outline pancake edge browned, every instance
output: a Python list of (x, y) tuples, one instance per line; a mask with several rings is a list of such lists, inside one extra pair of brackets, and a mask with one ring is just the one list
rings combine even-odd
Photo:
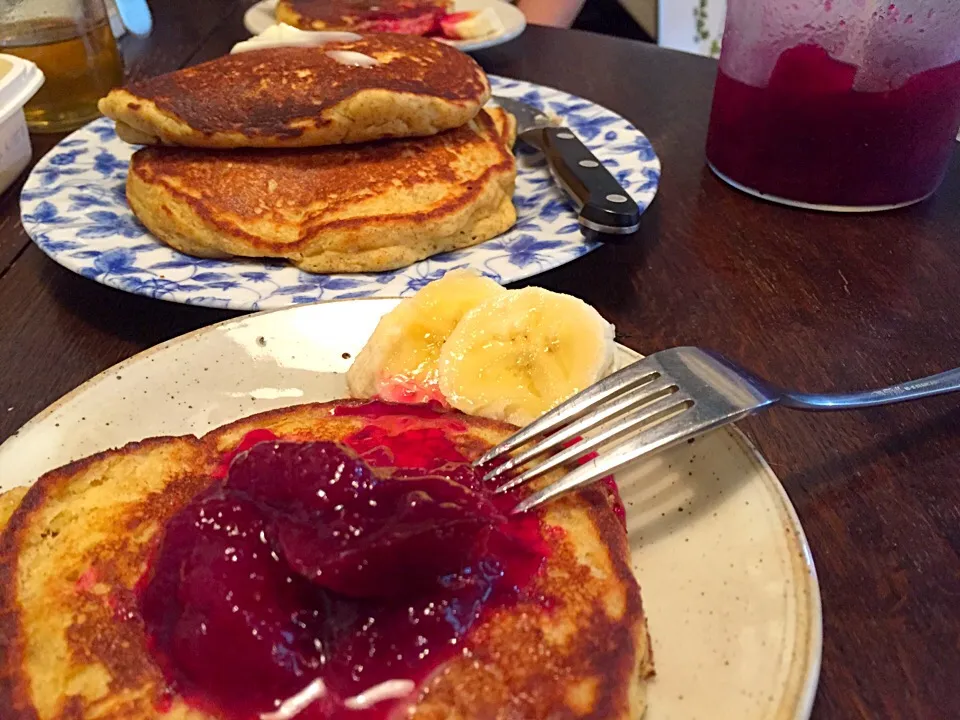
[[(312, 403), (273, 410), (238, 420), (211, 431), (199, 438), (190, 435), (151, 438), (95, 454), (46, 473), (33, 485), (0, 535), (0, 645), (5, 651), (0, 657), (0, 709), (5, 720), (38, 720), (30, 693), (29, 680), (20, 671), (23, 659), (20, 622), (22, 610), (16, 601), (17, 553), (32, 517), (52, 495), (64, 488), (76, 474), (103, 460), (178, 442), (211, 455), (207, 467), (224, 451), (232, 447), (249, 429), (270, 426), (282, 437), (309, 439), (309, 433), (300, 437), (293, 430), (299, 421), (314, 415), (330, 416), (334, 407), (363, 403), (355, 400), (340, 400), (324, 403)], [(637, 720), (645, 709), (645, 680), (654, 673), (648, 630), (637, 583), (630, 566), (626, 533), (609, 507), (609, 494), (597, 485), (568, 498), (588, 517), (612, 559), (615, 578), (618, 583), (636, 592), (626, 592), (627, 604), (620, 633), (602, 621), (598, 627), (578, 627), (578, 641), (582, 636), (587, 642), (577, 647), (591, 658), (594, 676), (611, 680), (591, 711), (579, 716), (589, 720)], [(511, 427), (493, 420), (468, 417), (472, 430), (497, 434), (502, 437), (511, 432)], [(66, 704), (54, 717), (58, 720), (72, 720), (92, 717), (85, 714), (83, 704)], [(443, 717), (475, 717), (471, 715), (444, 716), (428, 713), (416, 713), (417, 720), (439, 720)], [(110, 715), (105, 717), (154, 717), (153, 713), (132, 715)], [(611, 650), (610, 638), (621, 644)], [(178, 702), (190, 717), (209, 717), (190, 713)], [(291, 424), (290, 430), (284, 431), (284, 422)], [(554, 506), (562, 507), (563, 499)]]
[[(470, 121), (490, 97), (487, 91), (478, 103), (449, 100), (422, 95), (380, 90), (359, 90), (339, 104), (321, 111), (317, 117), (290, 122), (289, 134), (277, 135), (225, 130), (209, 133), (194, 130), (188, 123), (172, 113), (161, 109), (151, 100), (135, 95), (120, 87), (99, 101), (99, 112), (115, 120), (118, 137), (131, 144), (180, 146), (212, 149), (253, 148), (301, 148), (358, 143), (392, 138), (425, 137), (458, 127)], [(390, 121), (376, 125), (357, 125), (350, 120), (362, 108), (376, 103), (393, 102), (404, 97), (411, 102), (398, 104), (410, 106), (410, 111), (398, 112)]]
[(499, 158), (466, 186), (459, 186), (455, 195), (428, 211), (412, 210), (391, 215), (345, 218), (306, 225), (303, 237), (293, 242), (279, 243), (250, 232), (210, 209), (210, 202), (199, 200), (163, 178), (146, 179), (138, 161), (150, 152), (161, 153), (162, 149), (141, 149), (131, 159), (126, 186), (127, 201), (134, 213), (155, 237), (181, 252), (198, 257), (268, 257), (285, 259), (307, 272), (324, 273), (386, 271), (404, 267), (433, 255), (475, 245), (502, 234), (516, 223), (516, 212), (512, 200), (516, 177), (516, 161), (510, 149), (516, 137), (516, 120), (507, 112), (494, 108), (495, 117), (485, 110), (474, 121), (500, 137)]
[[(0, 651), (0, 714), (10, 710), (12, 715), (1, 714), (5, 720), (38, 720), (39, 716), (35, 710), (29, 688), (29, 680), (20, 672), (24, 659), (20, 608), (17, 598), (18, 553), (23, 541), (23, 534), (31, 518), (51, 495), (64, 487), (76, 474), (104, 459), (121, 454), (129, 454), (174, 442), (182, 441), (199, 448), (203, 442), (194, 436), (159, 436), (129, 443), (119, 448), (105, 450), (69, 463), (44, 474), (31, 486), (0, 533)], [(69, 709), (61, 717), (65, 720), (72, 720)]]
[(26, 494), (30, 490), (29, 486), (19, 486), (0, 493), (0, 533), (2, 531)]
[[(275, 83), (258, 90), (252, 106), (268, 114), (258, 122), (250, 117), (234, 117), (228, 123), (217, 115), (217, 104), (207, 108), (202, 102), (172, 103), (164, 94), (150, 91), (150, 85), (163, 81), (171, 83), (179, 71), (111, 90), (98, 104), (100, 112), (116, 121), (118, 136), (130, 143), (168, 145), (222, 149), (246, 147), (293, 148), (358, 143), (381, 139), (428, 136), (469, 123), (492, 95), (488, 78), (474, 60), (444, 45), (439, 54), (452, 53), (458, 70), (471, 81), (452, 89), (421, 80), (404, 82), (390, 76), (376, 80), (358, 81), (311, 88), (309, 100), (281, 110), (285, 101), (297, 96), (282, 95), (282, 74)], [(369, 35), (355, 42), (340, 42), (329, 46), (349, 49), (373, 44), (378, 52), (389, 53), (391, 41), (380, 35)], [(214, 59), (200, 66), (216, 63), (266, 62), (268, 49)], [(275, 48), (279, 51), (323, 53), (319, 47)], [(410, 36), (399, 36), (394, 45), (409, 42)], [(335, 68), (344, 69), (334, 60), (324, 60)], [(309, 67), (310, 72), (319, 73), (324, 67)], [(181, 93), (190, 98), (189, 87)], [(414, 49), (405, 49), (415, 58)], [(418, 38), (418, 42), (438, 43)]]

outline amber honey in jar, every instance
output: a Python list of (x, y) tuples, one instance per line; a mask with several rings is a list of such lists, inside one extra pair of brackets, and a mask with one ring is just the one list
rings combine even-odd
[(43, 72), (46, 78), (45, 83), (24, 109), (28, 126), (32, 132), (56, 132), (74, 129), (98, 116), (97, 103), (112, 88), (122, 83), (123, 71), (121, 59), (102, 0), (32, 0), (15, 6), (24, 9), (0, 12), (0, 52), (12, 54), (34, 62)]

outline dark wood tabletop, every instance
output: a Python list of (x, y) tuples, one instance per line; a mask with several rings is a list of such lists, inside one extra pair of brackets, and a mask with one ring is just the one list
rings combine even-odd
[[(477, 54), (487, 71), (553, 86), (598, 102), (627, 117), (650, 137), (663, 163), (662, 183), (636, 240), (609, 246), (527, 282), (583, 297), (617, 325), (619, 341), (643, 353), (686, 343), (717, 349), (780, 384), (807, 391), (851, 390), (884, 385), (960, 365), (960, 153), (956, 153), (946, 181), (934, 198), (910, 209), (873, 215), (826, 215), (759, 202), (720, 183), (704, 165), (704, 142), (716, 65), (712, 60), (598, 35), (531, 27), (517, 40)], [(960, 402), (953, 396), (893, 407), (820, 416), (778, 409), (741, 424), (782, 480), (809, 537), (821, 584), (824, 616), (823, 666), (814, 716), (826, 718), (960, 718)], [(0, 442), (55, 399), (110, 365), (174, 336), (230, 317), (233, 313), (166, 303), (110, 289), (60, 268), (29, 241), (18, 219), (20, 182), (0, 197)], [(229, 0), (154, 2), (155, 30), (149, 38), (125, 37), (122, 42), (129, 78), (151, 75), (224, 54), (243, 35), (242, 14), (248, 4)], [(34, 136), (36, 160), (61, 136)]]

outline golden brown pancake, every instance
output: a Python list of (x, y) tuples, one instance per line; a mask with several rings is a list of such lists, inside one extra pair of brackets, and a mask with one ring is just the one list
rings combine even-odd
[(421, 35), (432, 29), (430, 21), (440, 14), (451, 11), (452, 3), (445, 0), (280, 0), (277, 5), (276, 14), (277, 21), (305, 30), (365, 30), (378, 29), (379, 24), (395, 24), (407, 28), (406, 32)]
[[(380, 34), (349, 42), (336, 42), (317, 47), (281, 47), (238, 53), (112, 90), (99, 104), (102, 113), (116, 120), (119, 137), (138, 144), (163, 144), (213, 148), (261, 147), (307, 147), (362, 142), (386, 138), (427, 136), (462, 125), (475, 116), (491, 94), (486, 76), (473, 59), (446, 44), (415, 36)], [(333, 51), (357, 52), (379, 61), (371, 68), (345, 64), (327, 54)]]
[(3, 492), (0, 496), (0, 531), (1, 531), (17, 508), (25, 495), (29, 489), (28, 487), (19, 487)]
[(481, 113), (465, 126), (427, 138), (305, 150), (261, 150), (205, 151), (148, 147), (133, 154), (127, 181), (127, 197), (132, 210), (158, 239), (188, 254), (203, 257), (282, 257), (310, 272), (368, 272), (400, 268), (434, 254), (469, 246), (496, 236), (512, 226), (516, 218), (512, 198), (517, 169), (510, 149), (515, 135), (515, 119), (497, 107)]
[[(219, 461), (250, 429), (267, 428), (284, 440), (337, 440), (370, 424), (370, 419), (332, 415), (334, 407), (353, 401), (290, 407), (244, 419), (202, 437), (154, 438), (92, 456), (46, 474), (31, 488), (0, 538), (0, 716), (5, 720), (206, 720), (213, 717), (172, 694), (149, 649), (133, 592), (166, 522), (208, 484)], [(421, 687), (412, 717), (418, 720), (545, 720), (549, 718), (592, 718), (596, 720), (638, 720), (644, 709), (644, 680), (653, 670), (638, 586), (631, 571), (626, 533), (611, 507), (612, 497), (602, 484), (559, 499), (539, 511), (551, 552), (519, 603), (488, 613), (465, 639), (472, 657), (455, 657)], [(510, 425), (458, 415), (468, 430), (453, 437), (459, 452), (473, 458), (514, 430)], [(544, 608), (543, 596), (555, 598), (553, 608)]]

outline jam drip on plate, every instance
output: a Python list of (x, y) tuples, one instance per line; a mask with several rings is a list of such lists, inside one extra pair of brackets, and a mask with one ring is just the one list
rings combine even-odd
[(547, 552), (537, 517), (508, 518), (507, 511), (517, 499), (491, 495), (450, 437), (467, 429), (455, 416), (425, 408), (406, 408), (407, 414), (381, 402), (341, 409), (368, 419), (363, 429), (338, 442), (282, 442), (261, 431), (251, 434), (230, 463), (228, 473), (170, 520), (149, 570), (138, 587), (138, 601), (153, 651), (173, 689), (195, 706), (231, 720), (257, 719), (386, 718), (415, 699), (418, 686), (444, 661), (465, 650), (467, 633), (486, 612), (522, 601)]

